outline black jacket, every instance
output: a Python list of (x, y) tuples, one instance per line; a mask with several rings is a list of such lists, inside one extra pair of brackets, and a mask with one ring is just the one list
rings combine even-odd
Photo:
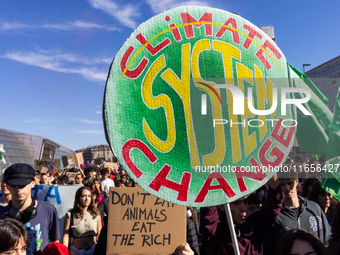
[(189, 244), (195, 255), (199, 255), (200, 254), (199, 250), (198, 239), (196, 227), (193, 221), (188, 217), (187, 218), (187, 243)]

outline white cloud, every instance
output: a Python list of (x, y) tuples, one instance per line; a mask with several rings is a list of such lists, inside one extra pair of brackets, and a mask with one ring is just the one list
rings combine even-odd
[(140, 8), (136, 5), (128, 4), (124, 6), (120, 6), (116, 3), (114, 1), (106, 0), (88, 0), (89, 2), (94, 8), (99, 9), (106, 12), (118, 20), (122, 24), (128, 27), (132, 28), (136, 28), (138, 24), (135, 20), (140, 16), (140, 12), (138, 12), (138, 8)]
[(94, 113), (98, 114), (102, 114), (102, 111), (97, 111)]
[[(93, 81), (105, 81), (107, 77), (107, 71), (98, 70), (98, 68), (94, 66), (88, 67), (82, 65), (88, 65), (92, 63), (98, 63), (98, 59), (94, 61), (72, 54), (60, 54), (53, 52), (43, 51), (41, 50), (37, 52), (8, 52), (0, 57), (39, 67), (58, 72), (65, 73), (71, 73), (78, 74), (82, 75), (85, 79)], [(73, 67), (69, 67), (71, 63)]]
[(108, 58), (104, 58), (98, 59), (100, 58), (96, 58), (92, 60), (92, 61), (96, 63), (100, 63), (111, 64), (111, 63), (113, 60), (114, 59)]
[(49, 130), (63, 130), (61, 128), (51, 127), (40, 127), (40, 129)]
[(103, 124), (103, 122), (101, 121), (95, 121), (84, 119), (78, 119), (76, 120), (87, 124)]
[(30, 26), (26, 24), (16, 23), (12, 23), (4, 22), (0, 24), (0, 30), (4, 31), (5, 30), (16, 30), (25, 28), (29, 28)]
[(104, 135), (104, 131), (102, 130), (77, 130), (76, 133), (89, 134)]
[(18, 23), (12, 23), (6, 22), (0, 23), (0, 31), (18, 30), (29, 29), (35, 29), (56, 30), (70, 31), (81, 30), (96, 30), (94, 29), (108, 31), (119, 30), (119, 29), (111, 25), (103, 24), (95, 24), (97, 23), (78, 21), (79, 20), (71, 22), (51, 24), (33, 25)]
[(209, 6), (209, 2), (207, 1), (194, 0), (190, 1), (191, 0), (187, 1), (171, 0), (165, 0), (161, 1), (157, 0), (146, 0), (146, 3), (151, 6), (152, 11), (156, 14), (160, 13), (172, 8), (180, 6)]
[[(92, 120), (84, 119), (76, 119), (74, 118), (66, 120), (42, 120), (39, 118), (31, 118), (33, 119), (23, 121), (23, 123), (54, 123), (69, 122), (73, 121), (80, 122), (88, 124), (101, 124), (102, 126), (103, 122), (101, 121)], [(45, 127), (40, 127), (43, 129), (49, 129), (51, 128)], [(73, 128), (70, 130), (76, 130), (79, 128)]]
[(37, 123), (44, 122), (38, 118), (34, 118), (30, 120), (23, 121), (23, 123)]
[[(39, 118), (35, 117), (36, 118), (31, 118), (33, 119), (23, 121), (23, 123), (57, 123), (66, 122), (63, 120), (43, 120)], [(46, 127), (42, 127), (40, 128), (47, 129)]]

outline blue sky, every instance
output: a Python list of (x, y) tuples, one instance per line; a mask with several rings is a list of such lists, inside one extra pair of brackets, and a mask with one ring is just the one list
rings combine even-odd
[(276, 41), (289, 63), (301, 70), (304, 63), (312, 64), (306, 70), (313, 68), (331, 59), (340, 55), (339, 11), (340, 4), (339, 0), (331, 0), (324, 2), (314, 0), (282, 1), (247, 1), (243, 0), (233, 1), (214, 1), (196, 0), (191, 1), (163, 0), (126, 1), (100, 0), (16, 1), (2, 0), (0, 4), (0, 74), (1, 128), (12, 130), (45, 137), (74, 150), (98, 144), (106, 144), (101, 113), (105, 83), (110, 64), (118, 50), (137, 26), (153, 16), (173, 7), (184, 5), (203, 5), (218, 8), (237, 13), (259, 27), (270, 25), (274, 26)]

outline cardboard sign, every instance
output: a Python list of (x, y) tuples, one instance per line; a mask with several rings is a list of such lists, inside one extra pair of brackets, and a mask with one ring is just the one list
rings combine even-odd
[(107, 139), (113, 151), (130, 176), (146, 191), (161, 198), (178, 204), (197, 207), (218, 205), (233, 201), (250, 193), (266, 183), (286, 158), (294, 141), (296, 120), (294, 100), (288, 73), (287, 63), (283, 54), (274, 41), (259, 28), (236, 14), (213, 8), (192, 6), (175, 8), (155, 16), (139, 26), (131, 35), (116, 55), (110, 69), (104, 96), (104, 116)]
[(94, 164), (97, 165), (98, 165), (102, 164), (102, 163), (104, 159), (102, 158), (97, 158), (94, 160)]
[(114, 170), (118, 169), (118, 164), (117, 163), (109, 162), (105, 162), (105, 163), (104, 167)]
[(178, 246), (186, 241), (186, 207), (176, 205), (158, 198), (146, 192), (139, 188), (122, 188), (110, 187), (109, 204), (108, 226), (107, 247), (107, 255), (118, 254), (172, 254)]
[(71, 180), (71, 182), (76, 180), (75, 179), (75, 178), (77, 174), (77, 172), (67, 172), (66, 174), (68, 177), (70, 182)]
[(49, 172), (54, 175), (60, 171), (60, 159), (55, 159), (53, 160), (48, 161), (46, 160), (36, 160), (34, 161), (35, 165), (35, 170), (37, 170), (41, 172), (41, 173), (45, 173)]
[(48, 168), (46, 167), (42, 167), (40, 171), (40, 173), (47, 173), (48, 172)]
[(77, 152), (79, 153), (72, 154), (65, 156), (62, 157), (62, 159), (64, 167), (68, 166), (72, 166), (79, 165), (84, 163), (83, 153), (81, 152)]

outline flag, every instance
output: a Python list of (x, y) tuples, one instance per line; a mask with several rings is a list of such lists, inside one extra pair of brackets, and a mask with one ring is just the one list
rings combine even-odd
[(0, 161), (2, 161), (5, 165), (6, 163), (4, 156), (5, 152), (5, 151), (3, 147), (3, 144), (1, 144), (0, 147)]
[(340, 92), (340, 87), (339, 87), (335, 104), (334, 113), (333, 119), (330, 127), (329, 140), (327, 149), (326, 160), (327, 171), (324, 175), (322, 186), (325, 190), (331, 194), (340, 202), (340, 171), (339, 167), (340, 161), (340, 100), (339, 96)]
[(305, 108), (313, 115), (308, 116), (303, 114), (300, 110), (297, 110), (297, 122), (298, 122), (296, 135), (299, 145), (300, 151), (305, 153), (326, 154), (328, 145), (328, 140), (329, 128), (333, 117), (331, 112), (327, 106), (329, 101), (309, 78), (309, 77), (289, 64), (289, 76), (292, 87), (308, 89), (311, 93), (311, 98), (308, 102), (304, 104)]

